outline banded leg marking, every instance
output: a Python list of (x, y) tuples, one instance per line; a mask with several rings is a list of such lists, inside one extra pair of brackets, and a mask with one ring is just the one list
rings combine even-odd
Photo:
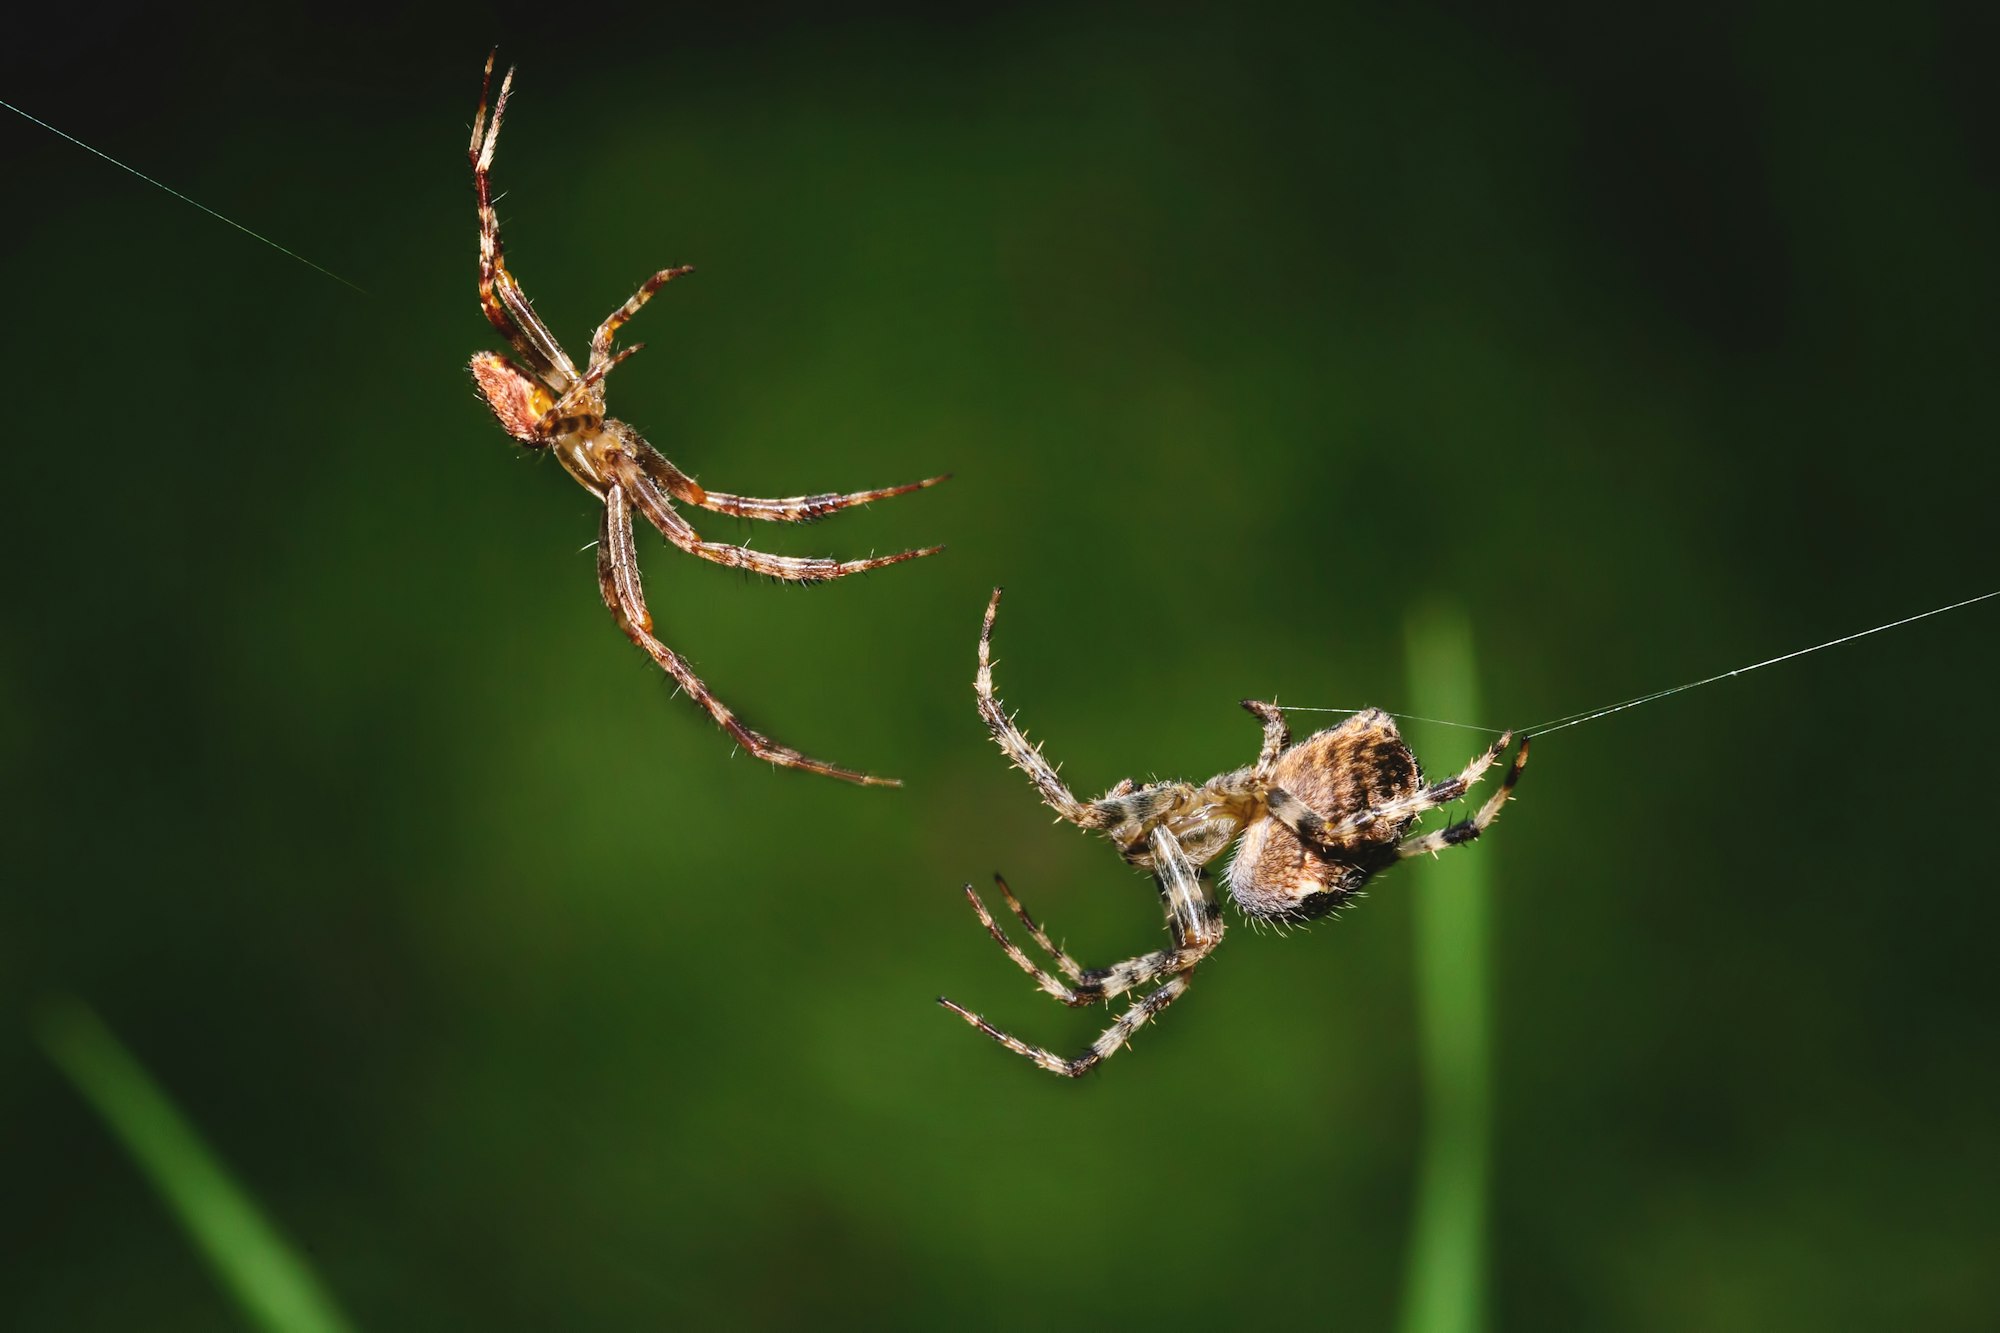
[(1107, 827), (1110, 817), (1095, 804), (1079, 801), (1061, 780), (1055, 767), (1044, 758), (1039, 747), (1030, 743), (994, 694), (991, 664), (991, 639), (1003, 589), (995, 588), (985, 614), (978, 650), (978, 669), (975, 680), (978, 710), (994, 740), (1014, 765), (1030, 777), (1044, 801), (1064, 819), (1086, 830)]
[(1475, 840), (1492, 824), (1509, 798), (1527, 762), (1530, 740), (1524, 739), (1499, 788), (1487, 800), (1473, 817), (1429, 833), (1413, 836), (1398, 844), (1396, 849), (1399, 859), (1436, 852), (1446, 848)]
[(645, 651), (724, 731), (753, 756), (780, 767), (793, 768), (868, 786), (900, 786), (900, 781), (873, 776), (811, 758), (746, 726), (705, 684), (680, 655), (653, 636), (653, 621), (644, 599), (633, 537), (630, 500), (621, 485), (606, 487), (598, 553), (598, 573), (602, 596), (626, 636)]
[(941, 996), (938, 1002), (1002, 1045), (1054, 1074), (1071, 1078), (1080, 1077), (1123, 1047), (1140, 1027), (1184, 994), (1191, 984), (1191, 974), (1184, 972), (1175, 976), (1137, 1002), (1095, 1040), (1084, 1054), (1073, 1059), (1065, 1059), (1046, 1049), (1029, 1044), (994, 1026), (977, 1014)]
[(612, 460), (618, 469), (620, 488), (629, 488), (640, 512), (667, 540), (688, 553), (717, 564), (795, 583), (818, 583), (863, 573), (938, 553), (942, 546), (915, 549), (883, 556), (844, 561), (823, 557), (788, 557), (763, 552), (744, 546), (706, 541), (679, 515), (662, 489), (625, 455)]
[(514, 68), (507, 69), (489, 117), (487, 97), (496, 53), (489, 53), (485, 66), (479, 108), (474, 120), (468, 154), (473, 171), (480, 228), (479, 300), (488, 320), (558, 395), (566, 393), (577, 381), (576, 367), (535, 312), (506, 265), (499, 222), (492, 201), (491, 171), (503, 116), (511, 94)]

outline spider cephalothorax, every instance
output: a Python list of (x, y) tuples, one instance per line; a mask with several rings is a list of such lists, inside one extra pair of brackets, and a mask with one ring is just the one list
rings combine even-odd
[(1248, 918), (1280, 924), (1316, 920), (1351, 899), (1372, 875), (1400, 860), (1471, 841), (1494, 821), (1525, 767), (1529, 746), (1524, 739), (1498, 790), (1470, 817), (1424, 835), (1409, 832), (1419, 815), (1460, 798), (1508, 748), (1512, 733), (1504, 733), (1459, 774), (1426, 786), (1419, 765), (1387, 713), (1369, 708), (1294, 745), (1282, 711), (1273, 703), (1243, 702), (1265, 729), (1257, 762), (1201, 783), (1122, 781), (1094, 802), (1078, 801), (992, 693), (991, 638), (1001, 593), (996, 589), (985, 614), (975, 686), (982, 718), (1005, 754), (1034, 781), (1046, 803), (1071, 824), (1106, 834), (1128, 862), (1154, 873), (1166, 913), (1171, 947), (1102, 968), (1085, 969), (1051, 941), (998, 875), (999, 890), (1032, 939), (1058, 964), (1061, 979), (1037, 964), (1007, 936), (970, 884), (963, 890), (990, 934), (1043, 991), (1069, 1006), (1089, 1005), (1158, 982), (1077, 1058), (1066, 1059), (1013, 1037), (946, 998), (940, 1002), (1010, 1049), (1055, 1073), (1077, 1077), (1117, 1051), (1142, 1024), (1186, 992), (1195, 968), (1220, 942), (1224, 929), (1219, 906), (1203, 881), (1205, 867), (1234, 843), (1237, 849), (1225, 876), (1231, 897)]
[(547, 450), (604, 505), (598, 550), (600, 592), (624, 632), (739, 744), (765, 761), (868, 785), (897, 784), (810, 758), (749, 728), (707, 688), (682, 657), (657, 639), (642, 591), (633, 535), (634, 514), (645, 519), (676, 547), (707, 561), (793, 582), (814, 584), (936, 553), (940, 546), (851, 561), (771, 555), (742, 546), (704, 540), (675, 508), (677, 502), (740, 517), (806, 523), (843, 509), (933, 486), (945, 477), (874, 490), (770, 499), (733, 495), (705, 489), (649, 445), (633, 427), (604, 415), (604, 382), (610, 371), (644, 345), (635, 344), (613, 353), (614, 336), (664, 284), (693, 270), (685, 266), (658, 271), (595, 330), (587, 370), (579, 370), (534, 311), (507, 267), (491, 193), (491, 164), (514, 74), (506, 73), (489, 119), (486, 97), (494, 60), (490, 55), (469, 151), (481, 223), (479, 297), (488, 319), (527, 364), (488, 351), (474, 355), (470, 368), (477, 388), (507, 434), (528, 448)]

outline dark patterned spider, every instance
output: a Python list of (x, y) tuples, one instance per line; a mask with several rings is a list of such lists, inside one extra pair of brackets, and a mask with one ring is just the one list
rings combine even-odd
[(1282, 924), (1310, 921), (1342, 907), (1375, 874), (1402, 859), (1470, 842), (1494, 821), (1525, 767), (1530, 743), (1524, 739), (1500, 786), (1472, 817), (1426, 834), (1408, 834), (1418, 815), (1458, 799), (1504, 753), (1512, 737), (1506, 732), (1455, 777), (1426, 785), (1417, 762), (1388, 714), (1370, 708), (1294, 745), (1282, 711), (1274, 704), (1243, 701), (1265, 730), (1257, 763), (1195, 784), (1159, 781), (1139, 788), (1126, 778), (1094, 802), (1079, 802), (1004, 710), (993, 692), (989, 645), (1002, 592), (996, 589), (984, 616), (975, 689), (980, 713), (995, 741), (1063, 820), (1109, 837), (1128, 863), (1153, 872), (1165, 911), (1172, 947), (1101, 968), (1085, 969), (1053, 942), (997, 874), (998, 889), (1031, 938), (1056, 962), (1067, 982), (1037, 965), (1003, 930), (970, 884), (963, 891), (993, 939), (1049, 996), (1077, 1008), (1156, 983), (1078, 1057), (1069, 1060), (1020, 1040), (946, 998), (938, 1001), (1003, 1045), (1055, 1074), (1078, 1077), (1123, 1047), (1138, 1028), (1188, 990), (1193, 971), (1223, 939), (1220, 905), (1203, 882), (1204, 867), (1235, 842), (1225, 880), (1237, 907), (1253, 920)]
[(664, 284), (693, 270), (685, 266), (658, 271), (594, 331), (588, 369), (581, 373), (534, 311), (506, 266), (491, 190), (490, 170), (515, 71), (508, 69), (488, 119), (487, 97), (494, 58), (489, 54), (469, 150), (480, 220), (479, 300), (489, 320), (527, 363), (526, 368), (497, 353), (475, 354), (469, 366), (479, 390), (506, 433), (528, 448), (551, 450), (573, 477), (604, 503), (597, 565), (601, 594), (622, 629), (743, 748), (765, 761), (866, 785), (900, 785), (808, 757), (751, 729), (712, 693), (682, 657), (657, 639), (642, 592), (631, 521), (637, 512), (679, 549), (718, 564), (801, 583), (822, 582), (936, 553), (941, 545), (855, 561), (777, 556), (734, 545), (705, 541), (673, 507), (676, 501), (739, 517), (806, 523), (834, 512), (936, 485), (946, 476), (876, 490), (767, 500), (704, 489), (648, 444), (630, 425), (604, 415), (604, 381), (609, 372), (644, 346), (638, 343), (613, 353), (614, 336)]

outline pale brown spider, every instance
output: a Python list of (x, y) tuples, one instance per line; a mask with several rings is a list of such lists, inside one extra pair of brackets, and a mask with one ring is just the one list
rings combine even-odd
[(813, 759), (748, 727), (708, 689), (682, 657), (653, 636), (653, 621), (643, 598), (631, 519), (636, 511), (678, 548), (711, 562), (798, 583), (822, 582), (937, 553), (941, 545), (854, 561), (778, 556), (735, 545), (705, 541), (675, 509), (674, 500), (739, 517), (806, 523), (834, 512), (936, 485), (946, 476), (875, 490), (773, 499), (738, 496), (705, 489), (655, 450), (630, 425), (604, 415), (604, 380), (611, 370), (643, 347), (638, 343), (613, 353), (614, 334), (667, 282), (693, 271), (687, 266), (658, 271), (598, 327), (591, 341), (589, 368), (582, 374), (533, 310), (506, 265), (489, 175), (515, 71), (508, 69), (488, 121), (487, 97), (494, 60), (489, 54), (469, 150), (480, 220), (479, 300), (489, 320), (528, 364), (528, 369), (497, 353), (477, 353), (469, 365), (477, 387), (505, 431), (527, 448), (551, 450), (571, 476), (604, 503), (597, 560), (601, 594), (623, 631), (735, 740), (752, 754), (771, 763), (867, 785), (901, 784)]
[(1033, 780), (1046, 803), (1071, 824), (1106, 835), (1129, 864), (1152, 871), (1165, 909), (1172, 947), (1101, 968), (1084, 969), (1050, 939), (997, 874), (998, 889), (1031, 938), (1056, 962), (1067, 982), (1037, 965), (1004, 932), (970, 884), (963, 890), (991, 936), (1043, 991), (1069, 1006), (1086, 1006), (1159, 981), (1077, 1057), (1070, 1060), (1017, 1039), (947, 998), (938, 1001), (1003, 1045), (1053, 1073), (1076, 1078), (1119, 1050), (1138, 1028), (1188, 990), (1194, 969), (1223, 939), (1220, 905), (1203, 882), (1204, 867), (1235, 842), (1226, 877), (1231, 898), (1254, 921), (1283, 924), (1316, 920), (1352, 900), (1371, 876), (1402, 859), (1470, 842), (1494, 821), (1525, 767), (1530, 743), (1524, 739), (1500, 786), (1472, 817), (1429, 833), (1406, 836), (1418, 815), (1458, 799), (1508, 747), (1512, 733), (1504, 733), (1458, 775), (1429, 785), (1388, 713), (1368, 708), (1294, 746), (1283, 712), (1274, 704), (1245, 700), (1242, 706), (1263, 722), (1264, 740), (1257, 762), (1203, 783), (1157, 782), (1139, 788), (1126, 778), (1095, 802), (1078, 801), (1003, 709), (993, 692), (989, 646), (1002, 591), (996, 589), (984, 616), (975, 686), (980, 714), (1003, 753)]

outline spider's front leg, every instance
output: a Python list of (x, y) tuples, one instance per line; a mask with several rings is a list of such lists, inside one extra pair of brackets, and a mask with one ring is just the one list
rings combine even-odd
[(487, 98), (496, 53), (489, 53), (485, 66), (479, 108), (473, 124), (468, 154), (473, 173), (480, 228), (479, 291), (481, 306), (489, 320), (555, 393), (564, 394), (578, 381), (576, 367), (532, 308), (507, 266), (497, 217), (492, 200), (491, 172), (502, 121), (510, 97), (514, 73), (511, 67), (505, 73), (489, 119)]
[(1004, 1046), (1056, 1075), (1079, 1077), (1126, 1045), (1136, 1030), (1187, 991), (1194, 969), (1220, 942), (1224, 928), (1217, 905), (1200, 880), (1199, 871), (1168, 829), (1155, 827), (1149, 840), (1174, 943), (1172, 948), (1130, 959), (1103, 969), (1080, 969), (1068, 955), (1053, 945), (1000, 878), (1000, 889), (1033, 938), (1054, 957), (1073, 984), (1067, 985), (1033, 963), (1006, 935), (968, 884), (966, 893), (983, 924), (1011, 959), (1034, 979), (1040, 988), (1067, 1005), (1080, 1006), (1108, 999), (1165, 977), (1165, 981), (1128, 1009), (1079, 1056), (1068, 1059), (1018, 1039), (946, 997), (938, 1002)]
[(607, 317), (593, 334), (587, 378), (599, 382), (620, 359), (638, 349), (632, 348), (614, 358), (612, 347), (617, 330), (631, 320), (659, 289), (671, 281), (694, 272), (693, 266), (684, 265), (658, 270), (617, 310)]
[(599, 581), (604, 600), (629, 638), (649, 655), (726, 732), (753, 755), (775, 765), (816, 773), (863, 785), (900, 786), (900, 781), (873, 776), (827, 763), (780, 744), (743, 724), (708, 688), (683, 658), (652, 635), (653, 621), (644, 600), (631, 523), (631, 498), (615, 480), (604, 488), (604, 508), (598, 552)]
[(1031, 744), (994, 694), (991, 664), (991, 639), (1003, 589), (995, 588), (986, 611), (980, 637), (975, 685), (979, 712), (994, 740), (1014, 765), (1029, 776), (1045, 802), (1064, 819), (1086, 830), (1107, 828), (1113, 818), (1096, 803), (1080, 802), (1061, 780), (1056, 769), (1043, 756), (1039, 746)]

